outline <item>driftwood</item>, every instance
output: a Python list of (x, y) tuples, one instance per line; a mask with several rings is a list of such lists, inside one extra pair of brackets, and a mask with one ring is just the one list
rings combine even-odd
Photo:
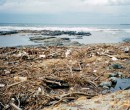
[(17, 85), (25, 81), (21, 81), (19, 82), (14, 83), (6, 86), (8, 87), (6, 88), (9, 88), (13, 86)]
[(22, 110), (22, 109), (18, 107), (18, 106), (13, 103), (10, 103), (11, 106), (16, 110)]
[(65, 94), (60, 96), (59, 101), (58, 101), (52, 105), (54, 106), (60, 103), (60, 102), (64, 102), (64, 100), (74, 100), (76, 98), (72, 96), (81, 95), (83, 95), (88, 97), (92, 97), (97, 95), (95, 94), (93, 94), (93, 95), (80, 92), (73, 92), (71, 93)]
[(69, 88), (69, 84), (66, 82), (62, 80), (51, 79), (45, 78), (47, 79), (43, 79), (43, 80), (46, 84), (48, 86), (51, 88), (55, 89), (62, 88)]

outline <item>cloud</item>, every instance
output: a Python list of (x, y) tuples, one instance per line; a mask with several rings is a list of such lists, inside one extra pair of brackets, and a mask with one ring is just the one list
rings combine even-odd
[(110, 13), (117, 12), (118, 8), (117, 7), (114, 11), (113, 9), (113, 5), (114, 6), (130, 5), (130, 0), (0, 0), (0, 12), (13, 13), (54, 13), (71, 12), (96, 12), (103, 13), (107, 12), (108, 14)]

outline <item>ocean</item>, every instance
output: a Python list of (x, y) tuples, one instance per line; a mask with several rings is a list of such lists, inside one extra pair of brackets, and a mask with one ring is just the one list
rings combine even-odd
[[(72, 42), (73, 41), (77, 41), (82, 44), (86, 44), (101, 43), (116, 43), (121, 42), (125, 39), (130, 38), (130, 24), (33, 24), (35, 23), (30, 24), (24, 23), (26, 24), (10, 23), (1, 23), (0, 26), (0, 31), (5, 31), (22, 30), (49, 30), (56, 31), (54, 30), (66, 31), (70, 31), (85, 32), (89, 32), (93, 35), (89, 36), (83, 36), (83, 38), (81, 39), (77, 39), (73, 36), (64, 36), (67, 37), (71, 37)], [(37, 43), (31, 42), (29, 39), (29, 37), (35, 36), (32, 34), (14, 34), (12, 35), (5, 35), (7, 36), (0, 35), (0, 47), (16, 46), (27, 45), (37, 45)], [(60, 37), (59, 35), (58, 37)]]

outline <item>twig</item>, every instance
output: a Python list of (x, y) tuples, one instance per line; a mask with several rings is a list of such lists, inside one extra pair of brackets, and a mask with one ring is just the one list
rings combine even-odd
[(25, 81), (21, 81), (19, 82), (14, 83), (6, 86), (8, 87), (6, 88), (9, 88), (13, 86), (17, 85)]
[(19, 110), (23, 110), (17, 106), (13, 103), (10, 103), (10, 104), (14, 109)]
[(66, 94), (65, 94), (61, 96), (62, 98), (65, 97), (75, 95), (79, 95), (90, 96), (94, 96), (96, 95), (92, 95), (80, 92), (74, 92)]
[(63, 100), (67, 100), (71, 99), (72, 100), (76, 98), (74, 97), (67, 97), (63, 98), (58, 101), (51, 106), (54, 106), (60, 103), (61, 102), (63, 102)]
[(87, 82), (96, 88), (97, 88), (97, 86), (94, 82), (90, 81), (87, 81)]
[(57, 85), (61, 86), (61, 83), (60, 82), (52, 81), (44, 79), (44, 81), (50, 83), (55, 84), (59, 84)]
[(103, 74), (99, 75), (101, 76), (96, 77), (93, 81), (95, 81), (99, 79)]

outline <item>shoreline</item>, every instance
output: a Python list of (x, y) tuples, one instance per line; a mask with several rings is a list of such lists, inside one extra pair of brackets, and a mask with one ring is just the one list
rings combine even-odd
[(58, 31), (46, 30), (39, 30), (41, 31), (33, 30), (20, 30), (14, 31), (14, 30), (12, 31), (0, 31), (1, 35), (0, 36), (0, 46), (3, 47), (7, 47), (5, 46), (12, 47), (10, 46), (28, 45), (35, 45), (39, 44), (47, 46), (62, 46), (77, 45), (77, 46), (86, 44), (101, 43), (113, 43), (124, 42), (128, 42), (130, 40), (129, 37), (128, 33), (121, 32), (103, 32), (101, 31), (97, 32), (95, 31), (91, 32), (87, 31), (89, 32), (83, 31), (64, 31), (56, 30)]

